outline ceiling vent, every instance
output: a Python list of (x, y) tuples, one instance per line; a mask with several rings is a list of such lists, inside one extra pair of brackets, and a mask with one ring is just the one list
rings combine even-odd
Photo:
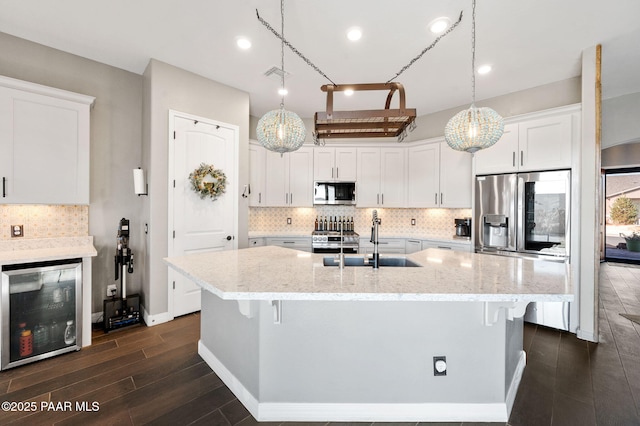
[(273, 66), (264, 73), (264, 76), (281, 81), (281, 80), (283, 76), (283, 73), (285, 78), (287, 78), (292, 74), (288, 73), (290, 72), (284, 71), (280, 68), (276, 66)]

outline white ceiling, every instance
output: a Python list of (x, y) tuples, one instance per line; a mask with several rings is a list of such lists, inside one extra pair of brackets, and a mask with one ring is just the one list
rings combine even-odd
[[(250, 96), (252, 115), (258, 116), (279, 106), (279, 80), (263, 77), (265, 71), (280, 64), (280, 41), (257, 20), (256, 11), (279, 31), (280, 25), (280, 0), (0, 0), (0, 31), (140, 74), (153, 58), (248, 92)], [(421, 115), (470, 103), (471, 78), (470, 63), (471, 0), (287, 0), (285, 4), (285, 37), (337, 84), (386, 82), (437, 37), (428, 31), (427, 24), (435, 18), (446, 15), (455, 21), (462, 10), (464, 14), (461, 24), (396, 80), (404, 84), (407, 92), (407, 104)], [(614, 78), (604, 80), (604, 98), (640, 91), (640, 30), (640, 0), (479, 0), (477, 7), (477, 64), (490, 63), (494, 71), (477, 79), (477, 100), (485, 99), (581, 75), (581, 50), (602, 43), (604, 59), (610, 46), (609, 64), (602, 65)], [(292, 74), (287, 81), (286, 108), (306, 118), (325, 108), (325, 94), (319, 90), (327, 81), (287, 48), (285, 55), (285, 69)], [(336, 97), (335, 110), (383, 109), (386, 93), (374, 92), (363, 96), (362, 92), (350, 98)], [(344, 35), (350, 26), (362, 27), (364, 35), (358, 43), (349, 42)], [(240, 34), (249, 37), (254, 45), (249, 51), (240, 51), (234, 41)], [(616, 84), (610, 93), (607, 89), (614, 79)]]

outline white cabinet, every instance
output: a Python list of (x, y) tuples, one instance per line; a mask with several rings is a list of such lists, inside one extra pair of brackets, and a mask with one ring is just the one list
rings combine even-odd
[(313, 251), (312, 250), (311, 243), (311, 237), (288, 237), (284, 238), (278, 237), (267, 237), (266, 240), (266, 245), (269, 245), (282, 247), (309, 252)]
[[(381, 254), (404, 254), (406, 249), (405, 246), (405, 240), (402, 238), (379, 238), (378, 251)], [(374, 244), (367, 238), (361, 238), (359, 244), (359, 254), (369, 254), (373, 253), (374, 249)]]
[(274, 207), (311, 207), (313, 203), (313, 148), (307, 147), (302, 147), (297, 150), (283, 155), (276, 152), (266, 151), (266, 167), (265, 206)]
[(2, 182), (0, 204), (24, 203), (29, 204), (89, 204), (89, 190), (90, 108), (95, 98), (4, 77), (0, 77), (0, 174)]
[(249, 206), (254, 207), (259, 207), (264, 206), (266, 202), (265, 193), (265, 171), (266, 149), (259, 145), (250, 143), (249, 148)]
[(475, 174), (507, 173), (512, 172), (570, 168), (572, 159), (572, 146), (575, 135), (573, 129), (573, 121), (578, 119), (577, 113), (566, 113), (559, 114), (553, 114), (506, 125), (504, 134), (496, 144), (489, 148), (475, 153)]
[(422, 250), (422, 242), (421, 240), (413, 239), (408, 239), (406, 240), (405, 241), (405, 253), (408, 254), (414, 253)]
[(314, 148), (314, 180), (319, 181), (347, 181), (352, 182), (356, 181), (356, 148), (330, 147)]
[(407, 207), (471, 208), (472, 173), (471, 154), (454, 150), (443, 142), (413, 146), (408, 149)]
[(406, 148), (357, 148), (357, 157), (356, 203), (358, 207), (405, 207), (405, 179)]
[(266, 244), (265, 238), (261, 237), (257, 237), (255, 238), (249, 238), (248, 245), (250, 247), (256, 247), (265, 246)]
[(435, 248), (451, 250), (455, 251), (470, 252), (472, 251), (470, 242), (455, 242), (432, 240), (422, 240), (422, 249), (425, 250), (429, 248)]

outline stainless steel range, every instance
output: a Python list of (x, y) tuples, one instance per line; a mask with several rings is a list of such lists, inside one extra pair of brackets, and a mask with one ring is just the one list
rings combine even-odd
[(342, 237), (340, 231), (312, 231), (312, 248), (314, 253), (340, 253), (341, 249), (341, 237), (342, 239), (342, 247), (343, 253), (350, 254), (354, 254), (358, 253), (359, 247), (359, 234), (352, 231), (343, 232)]

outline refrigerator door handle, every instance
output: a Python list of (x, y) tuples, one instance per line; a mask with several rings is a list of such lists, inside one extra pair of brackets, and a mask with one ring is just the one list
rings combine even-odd
[(525, 225), (524, 210), (524, 204), (525, 202), (524, 197), (525, 179), (519, 175), (517, 179), (517, 196), (516, 227), (516, 251), (524, 251), (524, 229)]

